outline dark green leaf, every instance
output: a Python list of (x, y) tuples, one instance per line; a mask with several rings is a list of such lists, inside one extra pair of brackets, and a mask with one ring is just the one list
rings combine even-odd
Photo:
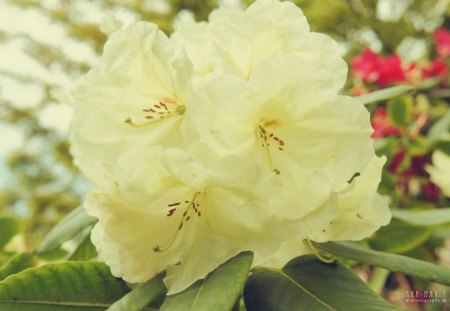
[(60, 261), (66, 258), (68, 258), (67, 257), (69, 253), (67, 250), (61, 248), (57, 248), (53, 250), (48, 252), (42, 253), (36, 253), (36, 257), (45, 261)]
[(88, 232), (88, 233), (84, 238), (82, 241), (68, 259), (68, 260), (77, 261), (87, 261), (92, 259), (96, 257), (97, 256), (97, 252), (95, 247), (92, 243), (90, 237), (90, 232)]
[(387, 253), (368, 249), (359, 246), (351, 242), (329, 242), (325, 243), (314, 243), (315, 246), (321, 249), (342, 257), (351, 259), (359, 262), (382, 267), (391, 271), (404, 273), (410, 275), (426, 279), (447, 285), (450, 285), (450, 269), (436, 265), (431, 263), (400, 255)]
[(387, 111), (390, 118), (393, 124), (398, 126), (402, 126), (406, 124), (408, 119), (410, 110), (408, 105), (407, 98), (403, 97), (398, 97), (389, 101), (387, 108)]
[(24, 270), (33, 266), (33, 255), (31, 254), (26, 253), (22, 253), (16, 255), (12, 257), (7, 261), (0, 267), (0, 281), (4, 279), (10, 275), (18, 273)]
[(356, 98), (359, 103), (364, 104), (368, 104), (392, 98), (399, 95), (409, 92), (414, 89), (414, 87), (410, 85), (404, 85), (400, 86), (396, 86), (384, 89), (379, 90), (365, 95), (360, 96)]
[(435, 145), (436, 149), (440, 150), (449, 156), (450, 156), (450, 140), (441, 140), (435, 143)]
[(107, 309), (112, 303), (119, 299), (129, 291), (124, 282), (112, 276), (109, 269), (105, 264), (97, 262), (68, 262), (64, 263), (52, 264), (26, 270), (21, 273), (11, 276), (0, 282), (0, 310), (17, 311), (98, 311)]
[(138, 311), (145, 310), (147, 306), (157, 299), (162, 296), (166, 293), (166, 288), (163, 282), (164, 275), (160, 274), (149, 281), (134, 289), (129, 293), (113, 304), (107, 311)]
[(172, 296), (168, 296), (161, 308), (161, 311), (228, 311), (232, 310), (234, 305), (237, 300), (247, 278), (248, 274), (253, 258), (253, 254), (249, 252), (243, 252), (231, 259), (212, 272), (203, 280), (199, 281), (184, 291), (178, 294)]
[(423, 244), (432, 234), (432, 228), (415, 226), (393, 219), (389, 225), (380, 229), (376, 232), (375, 236), (368, 241), (372, 248), (382, 251), (396, 253), (405, 253)]
[(0, 249), (2, 249), (11, 239), (13, 237), (20, 232), (20, 224), (17, 220), (13, 218), (6, 217), (4, 218), (0, 218)]
[(97, 221), (97, 219), (88, 215), (84, 209), (84, 208), (80, 206), (67, 215), (64, 219), (53, 228), (44, 239), (38, 251), (39, 253), (43, 253), (51, 251), (55, 249), (61, 245), (61, 244), (70, 239), (80, 232), (81, 230)]
[(244, 290), (244, 298), (247, 311), (291, 311), (314, 310), (353, 310), (370, 311), (395, 310), (397, 309), (382, 299), (360, 279), (347, 268), (340, 263), (324, 264), (313, 256), (300, 256), (292, 260), (281, 270), (277, 269), (263, 268), (254, 272), (249, 278)]
[(426, 210), (410, 210), (396, 209), (392, 210), (393, 217), (409, 224), (417, 226), (434, 226), (443, 224), (450, 223), (450, 208), (438, 208), (440, 209)]

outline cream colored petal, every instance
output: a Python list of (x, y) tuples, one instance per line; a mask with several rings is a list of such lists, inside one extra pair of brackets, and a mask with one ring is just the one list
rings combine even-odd
[(201, 75), (212, 71), (212, 66), (210, 56), (211, 43), (212, 41), (209, 34), (208, 24), (205, 22), (197, 22), (188, 20), (177, 24), (174, 31), (171, 35), (170, 39), (177, 45), (185, 50), (189, 58), (193, 64), (193, 72)]
[(99, 258), (106, 262), (115, 276), (120, 277), (131, 283), (138, 283), (146, 281), (165, 269), (168, 264), (174, 264), (180, 261), (180, 254), (178, 250), (178, 240), (167, 252), (154, 252), (153, 247), (160, 245), (164, 245), (176, 232), (179, 219), (166, 217), (163, 209), (158, 213), (151, 213), (128, 208), (125, 203), (100, 193), (89, 193), (84, 205), (89, 214), (99, 218), (98, 222), (92, 233), (92, 240), (99, 253)]
[[(104, 187), (105, 179), (110, 178), (112, 170), (121, 154), (134, 147), (153, 145), (174, 146), (183, 147), (180, 130), (183, 114), (174, 112), (177, 106), (184, 104), (191, 71), (190, 63), (181, 51), (177, 50), (165, 35), (154, 24), (140, 22), (131, 25), (127, 28), (119, 30), (112, 35), (105, 46), (102, 64), (90, 71), (77, 85), (73, 93), (74, 116), (71, 125), (71, 138), (72, 150), (78, 166), (87, 176), (89, 180), (98, 186)], [(160, 113), (164, 114), (164, 119), (159, 119)], [(165, 102), (167, 106), (160, 105), (160, 101)], [(174, 113), (166, 114), (169, 110)], [(157, 111), (152, 113), (149, 109)]]
[(309, 27), (301, 10), (290, 2), (268, 1), (263, 0), (254, 2), (244, 13), (234, 9), (220, 9), (213, 12), (210, 17), (211, 32), (214, 43), (212, 51), (213, 67), (218, 71), (230, 72), (247, 79), (253, 69), (260, 61), (281, 55), (296, 52), (289, 48), (289, 43), (292, 39), (308, 33)]
[(232, 154), (244, 154), (253, 147), (254, 141), (254, 126), (256, 122), (257, 115), (256, 114), (258, 107), (253, 98), (253, 94), (246, 81), (231, 75), (224, 75), (219, 78), (214, 79), (190, 97), (190, 100), (197, 103), (187, 111), (183, 132), (186, 141), (197, 142), (204, 144), (209, 148), (221, 155)]
[(438, 150), (433, 152), (432, 159), (432, 165), (427, 166), (426, 169), (430, 176), (431, 181), (437, 185), (447, 197), (450, 197), (450, 157), (441, 151)]
[(221, 237), (213, 234), (207, 230), (206, 225), (199, 224), (192, 228), (192, 234), (196, 236), (195, 241), (188, 250), (184, 253), (180, 264), (176, 265), (168, 265), (167, 272), (164, 282), (168, 289), (168, 295), (175, 294), (185, 289), (196, 281), (205, 278), (207, 274), (214, 270), (221, 264), (238, 254), (240, 250), (232, 246), (228, 241), (224, 241)]
[(339, 195), (339, 215), (323, 232), (319, 232), (312, 238), (318, 241), (335, 240), (360, 240), (368, 237), (374, 233), (381, 226), (387, 225), (391, 219), (391, 213), (388, 206), (387, 199), (376, 193), (381, 177), (382, 168), (386, 160), (386, 157), (380, 158), (374, 156), (368, 166), (360, 173), (362, 174), (354, 179), (354, 186), (351, 190)]
[(290, 241), (284, 242), (275, 253), (268, 257), (260, 256), (256, 254), (253, 262), (253, 266), (257, 266), (270, 267), (278, 269), (282, 268), (292, 259), (302, 255), (311, 254), (311, 250), (303, 240), (298, 240), (294, 241)]
[(351, 98), (339, 96), (336, 100), (316, 107), (302, 114), (295, 123), (289, 124), (275, 132), (280, 137), (285, 141), (285, 147), (283, 152), (275, 153), (274, 161), (287, 164), (281, 160), (284, 155), (288, 156), (292, 159), (296, 159), (306, 167), (320, 169), (328, 173), (333, 185), (333, 190), (339, 191), (345, 188), (348, 182), (355, 173), (359, 172), (368, 164), (374, 153), (373, 142), (370, 136), (373, 131), (370, 124), (368, 111)]
[(121, 86), (130, 88), (145, 96), (159, 99), (163, 97), (176, 97), (176, 91), (174, 87), (172, 62), (178, 57), (182, 57), (181, 51), (175, 49), (175, 48), (167, 37), (155, 24), (144, 22), (137, 22), (132, 24), (125, 29), (120, 30), (111, 35), (105, 46), (102, 60), (104, 68), (113, 82)]

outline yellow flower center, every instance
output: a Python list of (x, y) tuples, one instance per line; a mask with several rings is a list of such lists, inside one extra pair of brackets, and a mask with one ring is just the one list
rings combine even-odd
[(170, 217), (179, 211), (183, 210), (182, 216), (176, 231), (168, 241), (164, 247), (158, 245), (153, 247), (154, 252), (163, 252), (167, 250), (172, 246), (175, 241), (178, 234), (186, 223), (190, 220), (192, 216), (196, 215), (198, 217), (202, 217), (201, 206), (201, 201), (203, 197), (207, 190), (204, 192), (195, 192), (190, 199), (177, 201), (169, 204), (166, 206), (169, 208), (166, 216)]
[(128, 124), (134, 127), (143, 127), (172, 116), (179, 116), (184, 114), (186, 110), (186, 106), (180, 103), (177, 99), (171, 98), (162, 98), (158, 103), (151, 106), (143, 110), (146, 114), (144, 119), (150, 120), (142, 124), (138, 124), (134, 122), (131, 118), (128, 118), (124, 121)]
[(280, 121), (273, 119), (262, 119), (256, 128), (256, 132), (259, 139), (259, 143), (264, 150), (268, 160), (270, 169), (279, 174), (280, 172), (279, 170), (273, 167), (272, 157), (270, 147), (271, 145), (275, 145), (279, 151), (283, 151), (285, 147), (285, 143), (283, 139), (282, 139), (271, 130), (280, 126)]

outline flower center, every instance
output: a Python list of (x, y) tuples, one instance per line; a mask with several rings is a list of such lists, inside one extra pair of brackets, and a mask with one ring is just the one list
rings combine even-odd
[(148, 121), (142, 124), (138, 124), (134, 122), (131, 118), (128, 118), (124, 121), (128, 124), (134, 127), (143, 127), (172, 116), (179, 116), (184, 114), (186, 110), (186, 106), (180, 103), (177, 99), (171, 98), (162, 98), (158, 103), (151, 106), (142, 110), (146, 114), (145, 117)]
[(280, 172), (279, 170), (273, 167), (272, 157), (270, 147), (272, 145), (276, 146), (278, 151), (283, 151), (285, 146), (285, 141), (275, 134), (271, 129), (279, 126), (280, 124), (278, 120), (272, 119), (262, 119), (256, 128), (256, 132), (259, 139), (259, 143), (264, 150), (268, 160), (270, 169), (279, 174)]
[(177, 227), (176, 231), (168, 241), (164, 247), (162, 247), (159, 245), (153, 247), (153, 251), (158, 252), (163, 252), (169, 249), (173, 244), (178, 234), (182, 229), (184, 224), (190, 220), (192, 216), (196, 215), (198, 217), (202, 217), (201, 208), (201, 201), (206, 191), (204, 192), (195, 192), (190, 199), (177, 201), (169, 204), (166, 206), (169, 208), (166, 216), (169, 217), (173, 216), (179, 210), (183, 212), (181, 219)]

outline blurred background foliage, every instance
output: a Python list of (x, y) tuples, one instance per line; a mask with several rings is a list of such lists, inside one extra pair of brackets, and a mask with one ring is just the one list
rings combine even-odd
[[(210, 11), (219, 5), (230, 6), (246, 6), (254, 1), (248, 0), (71, 0), (0, 0), (0, 218), (14, 220), (8, 223), (14, 233), (19, 225), (24, 233), (12, 241), (22, 251), (35, 249), (44, 236), (61, 218), (80, 204), (84, 195), (91, 187), (73, 164), (67, 140), (71, 109), (67, 104), (67, 93), (73, 81), (85, 73), (96, 63), (109, 31), (119, 24), (126, 24), (136, 20), (156, 22), (165, 33), (170, 34), (177, 19), (193, 17), (197, 20), (206, 20)], [(450, 0), (294, 0), (301, 7), (310, 22), (312, 30), (329, 34), (341, 44), (344, 55), (349, 61), (367, 47), (378, 53), (386, 55), (397, 53), (405, 60), (418, 62), (434, 57), (433, 32), (439, 27), (450, 29)], [(447, 225), (437, 236), (428, 228), (395, 220), (393, 224), (382, 231), (368, 243), (375, 248), (402, 253), (433, 261), (438, 260), (434, 250), (443, 246), (444, 240), (450, 238), (450, 230)], [(448, 206), (448, 199), (442, 196), (432, 201), (419, 192), (401, 191), (402, 172), (416, 161), (411, 157), (402, 160), (403, 171), (386, 170), (381, 188), (384, 193), (391, 195), (393, 206), (432, 208)], [(377, 142), (379, 154), (387, 154), (389, 166), (396, 159), (399, 145), (407, 148), (409, 155), (428, 157), (434, 147), (423, 137), (417, 135), (405, 141), (405, 137), (384, 137)], [(424, 102), (435, 107), (428, 112), (431, 119), (436, 120), (448, 110), (448, 95), (434, 97), (427, 93), (419, 93), (399, 99), (410, 103), (396, 105), (413, 107), (404, 121), (414, 123), (414, 110)], [(356, 79), (350, 79), (345, 92), (354, 93), (362, 83)], [(412, 239), (389, 244), (398, 235)], [(368, 269), (362, 269), (362, 274), (367, 273)], [(406, 281), (400, 278), (395, 283)], [(373, 112), (375, 107), (368, 107)]]

